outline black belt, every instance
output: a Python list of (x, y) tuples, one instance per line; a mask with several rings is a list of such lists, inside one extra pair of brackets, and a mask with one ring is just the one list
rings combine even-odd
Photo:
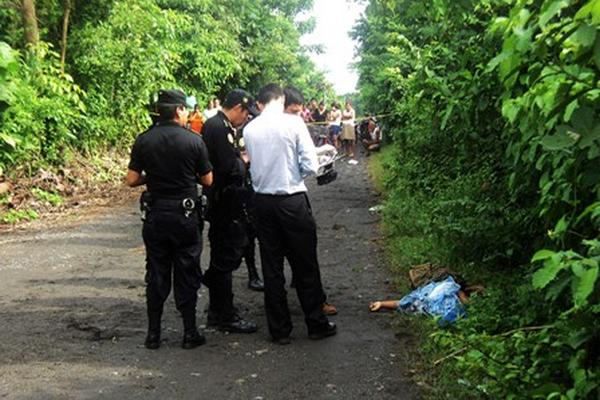
[(197, 196), (193, 196), (176, 198), (159, 196), (148, 194), (143, 194), (141, 199), (142, 203), (142, 208), (148, 211), (152, 209), (159, 211), (183, 210), (186, 216), (188, 216), (197, 209), (200, 209), (201, 203)]
[(169, 212), (182, 210), (187, 219), (195, 211), (201, 209), (201, 203), (197, 196), (193, 196), (181, 198), (164, 197), (155, 195), (148, 192), (144, 192), (140, 199), (141, 217), (143, 221), (145, 221), (147, 212), (156, 211), (167, 211)]
[(150, 203), (150, 207), (157, 208), (159, 209), (164, 208), (174, 209), (180, 208), (186, 211), (193, 211), (199, 203), (199, 198), (187, 197), (182, 199), (152, 198)]
[(296, 196), (301, 195), (306, 195), (306, 192), (304, 191), (299, 191), (301, 192), (297, 192), (290, 194), (275, 194), (259, 193), (255, 193), (256, 195), (261, 196), (272, 198), (284, 198)]

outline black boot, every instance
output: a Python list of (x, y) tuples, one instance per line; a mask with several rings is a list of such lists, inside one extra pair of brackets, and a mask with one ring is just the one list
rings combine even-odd
[(309, 339), (314, 340), (318, 340), (335, 335), (337, 332), (337, 328), (334, 322), (329, 322), (321, 328), (316, 330), (313, 330), (309, 329)]
[(148, 330), (144, 345), (148, 349), (158, 349), (160, 346), (161, 324), (161, 318), (162, 312), (152, 312), (148, 311)]
[(218, 326), (219, 320), (218, 313), (212, 309), (211, 310), (210, 304), (207, 313), (207, 317), (206, 326), (207, 328), (211, 327), (215, 327)]
[(206, 338), (196, 330), (185, 333), (183, 338), (182, 345), (182, 349), (192, 349), (200, 346), (206, 344)]
[(264, 285), (259, 275), (255, 265), (249, 265), (248, 268), (248, 288), (255, 291), (264, 291)]
[(144, 344), (144, 346), (148, 349), (158, 349), (160, 346), (160, 331), (157, 332), (153, 331), (148, 331)]
[(181, 312), (183, 323), (184, 332), (195, 332), (197, 328), (196, 321), (196, 308), (194, 307), (188, 307), (190, 308), (183, 309)]
[(202, 345), (206, 343), (206, 340), (204, 336), (198, 332), (196, 324), (196, 311), (195, 307), (191, 308), (183, 310), (182, 313), (184, 329), (184, 334), (182, 342), (182, 349), (192, 349)]

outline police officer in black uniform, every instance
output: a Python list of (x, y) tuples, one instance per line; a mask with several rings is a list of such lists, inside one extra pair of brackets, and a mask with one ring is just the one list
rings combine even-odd
[(142, 196), (143, 237), (146, 249), (146, 292), (148, 323), (148, 332), (145, 342), (147, 348), (156, 349), (160, 346), (161, 320), (163, 305), (170, 292), (173, 277), (176, 307), (183, 317), (184, 332), (182, 346), (186, 350), (205, 344), (205, 337), (198, 332), (196, 324), (197, 292), (201, 283), (200, 256), (202, 248), (201, 235), (202, 223), (198, 216), (199, 206), (197, 181), (206, 187), (212, 184), (212, 167), (209, 161), (207, 150), (202, 138), (185, 128), (187, 121), (186, 96), (181, 90), (160, 90), (156, 107), (159, 119), (149, 130), (138, 136), (133, 146), (126, 181), (132, 187), (146, 184), (147, 190)]
[(209, 236), (211, 252), (209, 267), (202, 281), (209, 289), (210, 299), (207, 326), (214, 326), (223, 331), (242, 333), (252, 333), (258, 329), (253, 321), (243, 319), (237, 312), (233, 303), (232, 272), (238, 268), (245, 249), (249, 242), (246, 230), (246, 203), (249, 193), (246, 184), (246, 163), (240, 151), (243, 146), (243, 139), (236, 127), (243, 125), (249, 115), (257, 112), (253, 99), (245, 90), (237, 89), (228, 94), (223, 105), (223, 110), (205, 122), (201, 133), (207, 146), (211, 163), (214, 168), (214, 184), (208, 194), (209, 211), (206, 216), (210, 223)]

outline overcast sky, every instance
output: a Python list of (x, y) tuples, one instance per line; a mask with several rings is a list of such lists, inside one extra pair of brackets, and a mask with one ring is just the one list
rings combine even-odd
[(313, 10), (310, 15), (316, 17), (316, 27), (312, 33), (301, 38), (301, 43), (305, 45), (314, 44), (322, 44), (324, 48), (324, 53), (319, 55), (312, 55), (312, 59), (318, 67), (326, 71), (328, 80), (332, 83), (337, 94), (341, 95), (355, 90), (358, 77), (356, 73), (350, 69), (350, 65), (353, 61), (355, 43), (351, 39), (348, 33), (364, 9), (365, 5), (361, 5), (349, 0), (314, 0)]

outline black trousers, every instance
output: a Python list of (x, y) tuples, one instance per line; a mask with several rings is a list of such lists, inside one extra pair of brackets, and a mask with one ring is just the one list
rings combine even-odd
[(244, 225), (246, 229), (246, 235), (248, 240), (248, 244), (244, 247), (243, 251), (242, 256), (239, 261), (240, 266), (243, 258), (244, 263), (245, 262), (248, 272), (249, 279), (251, 279), (257, 275), (256, 262), (256, 254), (255, 250), (256, 242), (256, 230), (252, 221), (246, 221)]
[(290, 335), (292, 326), (285, 287), (284, 266), (284, 257), (288, 259), (295, 280), (297, 294), (302, 308), (309, 333), (323, 329), (328, 321), (322, 310), (322, 305), (325, 300), (317, 256), (317, 244), (316, 225), (306, 193), (283, 196), (257, 194), (254, 212), (259, 243), (265, 290), (265, 307), (270, 334), (274, 338), (286, 337)]
[(220, 322), (227, 322), (231, 320), (235, 313), (233, 301), (232, 278), (232, 272), (240, 266), (241, 260), (248, 243), (245, 224), (242, 220), (232, 218), (226, 211), (216, 208), (210, 223), (209, 233), (210, 249), (210, 262), (209, 267), (204, 276), (203, 282), (209, 289), (210, 304), (209, 309), (213, 317)]
[(143, 237), (146, 249), (146, 291), (147, 307), (150, 329), (159, 329), (163, 306), (170, 292), (173, 280), (174, 284), (174, 294), (176, 306), (183, 316), (185, 331), (195, 330), (195, 318), (197, 299), (197, 292), (200, 287), (202, 275), (200, 267), (200, 259), (202, 248), (201, 223), (195, 212), (186, 218), (181, 207), (165, 207), (155, 204), (146, 216), (146, 220), (143, 225)]

